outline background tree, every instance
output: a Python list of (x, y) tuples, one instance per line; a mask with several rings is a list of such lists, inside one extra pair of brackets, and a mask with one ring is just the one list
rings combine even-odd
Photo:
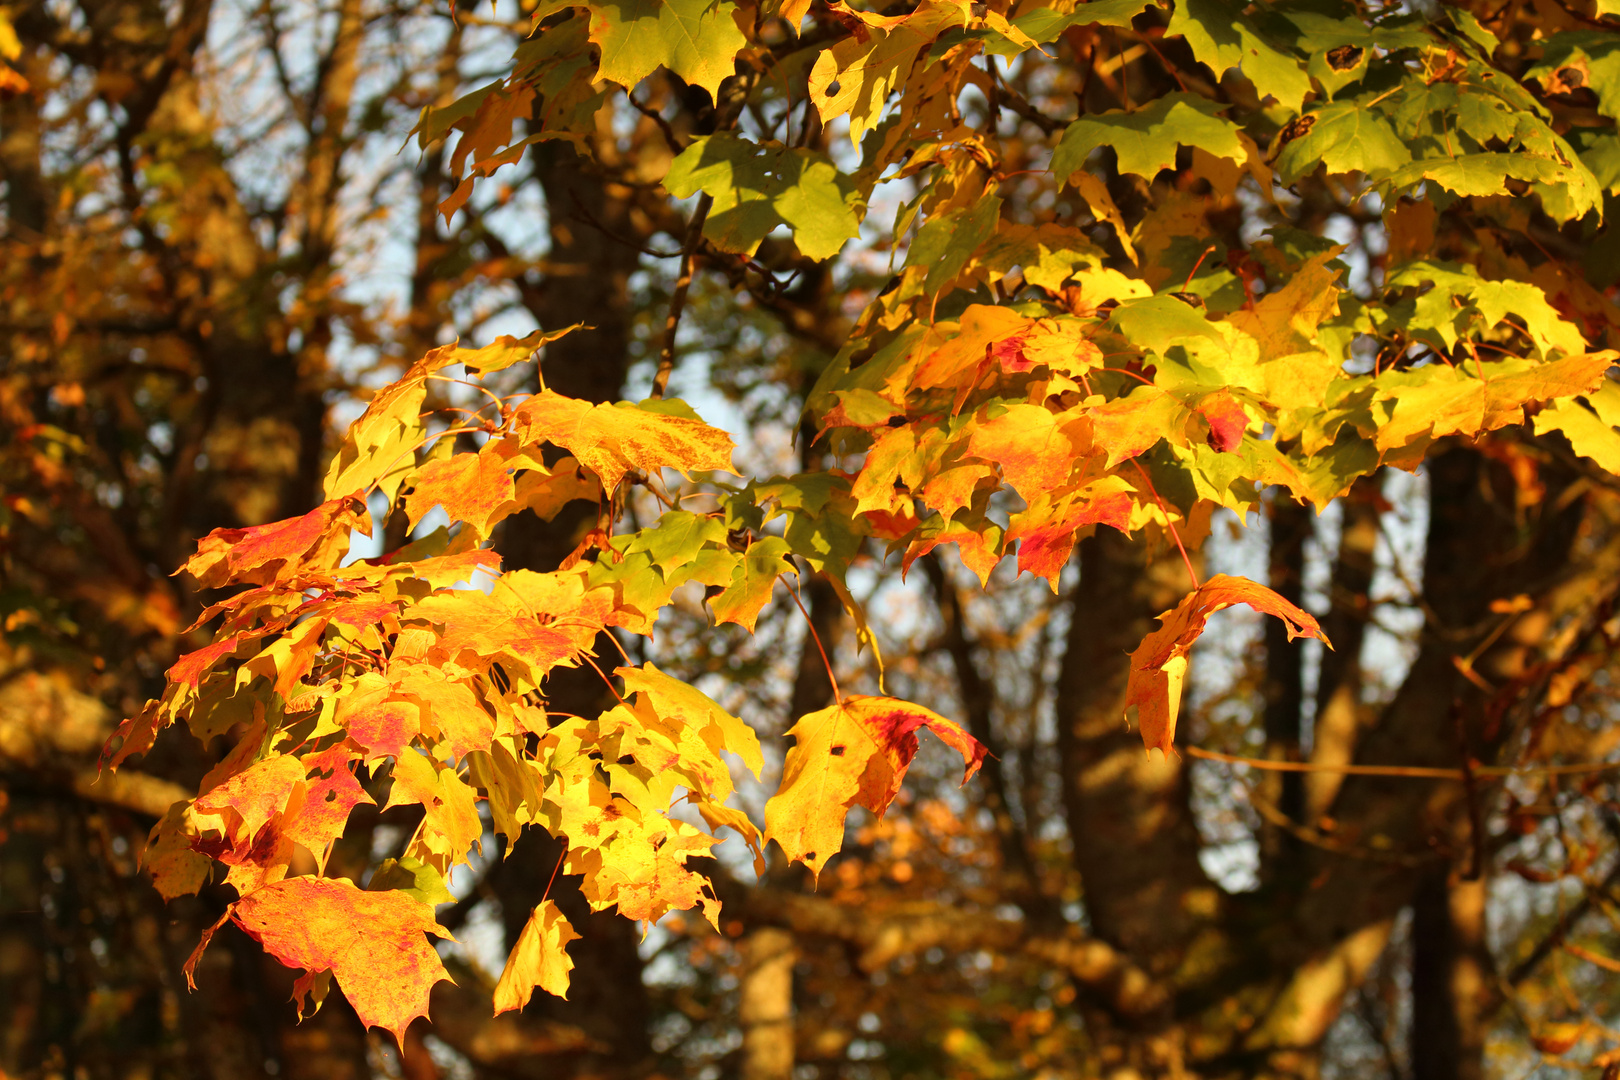
[[(410, 1074), (694, 1071), (938, 1074), (1299, 1075), (1378, 1068), (1422, 1078), (1524, 1069), (1540, 1055), (1590, 1064), (1606, 1053), (1614, 848), (1608, 758), (1613, 479), (1578, 453), (1612, 464), (1607, 385), (1535, 415), (1468, 413), (1470, 366), (1610, 345), (1612, 271), (1596, 196), (1610, 176), (1605, 13), (1526, 4), (1428, 13), (1091, 5), (1084, 9), (758, 11), (730, 30), (705, 8), (707, 56), (597, 50), (578, 15), (544, 9), (508, 83), (468, 101), (495, 76), (529, 19), (351, 4), (326, 9), (57, 5), (12, 11), (27, 86), (0, 113), (7, 205), (5, 829), (7, 1071), (31, 1074)], [(1241, 539), (1217, 532), (1194, 563), (1101, 526), (1050, 565), (1056, 591), (1004, 564), (984, 593), (954, 556), (924, 553), (904, 581), (873, 538), (849, 574), (887, 663), (889, 691), (958, 718), (995, 755), (960, 796), (914, 772), (915, 799), (858, 828), (811, 893), (800, 871), (774, 864), (755, 886), (743, 859), (708, 870), (725, 905), (720, 934), (675, 915), (644, 943), (624, 919), (590, 915), (552, 840), (534, 830), (506, 853), (493, 833), (440, 925), (509, 947), (548, 894), (579, 932), (570, 997), (488, 1020), (488, 991), (505, 948), (467, 946), (397, 1060), (333, 996), (301, 1027), (283, 1004), (293, 977), (227, 923), (185, 995), (179, 962), (236, 893), (223, 884), (164, 908), (132, 866), (147, 830), (230, 749), (166, 735), (138, 765), (93, 784), (95, 750), (209, 633), (181, 635), (206, 600), (164, 576), (206, 531), (299, 515), (319, 503), (332, 432), (370, 388), (456, 331), (481, 344), (508, 322), (594, 326), (546, 345), (545, 385), (594, 402), (670, 385), (714, 411), (729, 396), (753, 475), (856, 465), (865, 436), (813, 440), (830, 403), (810, 383), (912, 323), (946, 323), (975, 303), (1088, 317), (1147, 288), (1228, 324), (1276, 295), (1335, 289), (1348, 286), (1299, 333), (1385, 383), (1327, 415), (1318, 475), (1243, 472), (1312, 499), (1349, 492), (1322, 517), (1216, 485), (1188, 435), (1223, 441), (1213, 400), (1142, 461), (1163, 521), (1196, 541), (1199, 498), (1261, 515)], [(1333, 653), (1228, 618), (1193, 671), (1180, 757), (1146, 757), (1120, 719), (1130, 652), (1187, 590), (1187, 572), (1241, 568), (1320, 613)], [(786, 592), (750, 635), (712, 629), (700, 605), (675, 605), (650, 655), (772, 733), (831, 699), (829, 675)], [(364, 881), (405, 846), (422, 813), (358, 805), (325, 873)], [(875, 690), (871, 654), (827, 579), (806, 577), (803, 599), (844, 691)], [(555, 569), (597, 517), (579, 501), (550, 521), (514, 516), (492, 538), (508, 568)], [(900, 116), (853, 151), (843, 120), (872, 42), (893, 45)], [(1242, 135), (1167, 113), (1143, 152), (1125, 132), (1179, 92), (1220, 102)], [(608, 691), (590, 670), (547, 684), (552, 711), (596, 716)], [(1329, 768), (1290, 774), (1196, 759), (1195, 745)], [(803, 148), (804, 171), (748, 172), (751, 144)], [(897, 236), (860, 240), (829, 264), (863, 205), (871, 229), (895, 210)], [(1488, 292), (1412, 261), (1539, 290)], [(1025, 225), (1070, 242), (998, 253)], [(429, 386), (428, 408), (476, 408), (447, 383)], [(424, 105), (422, 157), (392, 155)], [(833, 198), (800, 217), (778, 187)], [(379, 524), (385, 552), (408, 539), (399, 512)], [(1044, 56), (1004, 28), (1035, 16)], [(631, 525), (652, 523), (653, 495), (634, 490)], [(918, 271), (886, 294), (888, 254)], [(1581, 765), (1504, 779), (1493, 766)], [(371, 266), (396, 275), (392, 293), (363, 282)], [(502, 164), (507, 142), (533, 136), (528, 153)]]

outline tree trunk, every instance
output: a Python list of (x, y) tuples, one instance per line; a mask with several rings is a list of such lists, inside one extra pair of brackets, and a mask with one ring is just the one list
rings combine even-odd
[[(1263, 622), (1266, 660), (1263, 719), (1267, 759), (1279, 761), (1300, 761), (1304, 702), (1304, 638), (1289, 639), (1285, 622), (1274, 617)], [(1269, 506), (1270, 543), (1269, 562), (1269, 586), (1284, 599), (1298, 607), (1302, 600), (1306, 541), (1312, 533), (1315, 515), (1306, 507), (1279, 493)], [(1262, 866), (1268, 877), (1289, 877), (1297, 867), (1300, 843), (1295, 836), (1277, 823), (1269, 821), (1262, 826), (1261, 841)], [(1303, 774), (1291, 772), (1271, 772), (1260, 781), (1260, 794), (1286, 818), (1295, 822), (1301, 819), (1304, 802)]]
[(795, 1060), (793, 1012), (793, 970), (797, 952), (792, 932), (776, 927), (760, 927), (750, 932), (741, 944), (743, 967), (739, 988), (738, 1018), (742, 1031), (742, 1080), (791, 1080)]
[(1442, 868), (1424, 876), (1413, 896), (1412, 1021), (1409, 1046), (1413, 1080), (1483, 1080), (1486, 1074), (1484, 1051), (1490, 1015), (1498, 1003), (1493, 989), (1492, 962), (1484, 941), (1486, 889), (1484, 879), (1452, 881)]

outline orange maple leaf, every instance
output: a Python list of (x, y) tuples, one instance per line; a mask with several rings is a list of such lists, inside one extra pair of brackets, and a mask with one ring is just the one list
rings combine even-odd
[(1248, 422), (1248, 418), (1241, 403), (1226, 391), (1220, 391), (1207, 395), (1200, 401), (1195, 410), (1208, 423), (1210, 430), (1208, 441), (1210, 446), (1223, 453), (1235, 451), (1241, 444)]
[(350, 740), (364, 751), (364, 760), (370, 762), (386, 757), (398, 757), (419, 733), (421, 708), (408, 700), (390, 699), (392, 688), (384, 677), (373, 673), (367, 673), (354, 682), (338, 700), (335, 721), (347, 730)]
[(1161, 627), (1146, 636), (1131, 656), (1125, 708), (1137, 707), (1140, 732), (1146, 747), (1173, 753), (1173, 743), (1189, 649), (1202, 633), (1209, 614), (1240, 603), (1285, 620), (1289, 641), (1302, 635), (1315, 638), (1332, 647), (1315, 618), (1266, 587), (1250, 580), (1218, 574), (1187, 595), (1176, 608), (1159, 615)]
[(302, 806), (294, 817), (282, 826), (287, 837), (310, 851), (323, 873), (327, 847), (343, 833), (350, 813), (357, 804), (376, 805), (358, 782), (351, 767), (352, 754), (340, 744), (324, 752), (305, 757), (301, 763), (305, 772), (306, 795)]
[(996, 416), (983, 419), (972, 428), (968, 451), (975, 456), (999, 465), (1007, 483), (1029, 502), (1065, 486), (1090, 447), (1078, 415), (1071, 413), (1054, 413), (1042, 406), (1023, 404), (1009, 405)]
[(827, 708), (802, 717), (789, 732), (797, 741), (785, 757), (781, 786), (765, 807), (767, 837), (776, 840), (790, 859), (802, 861), (816, 874), (842, 846), (845, 816), (850, 808), (859, 804), (880, 817), (898, 793), (907, 770), (918, 749), (916, 730), (925, 726), (963, 756), (965, 767), (963, 784), (976, 773), (986, 754), (985, 748), (957, 724), (919, 705), (886, 697), (855, 695)]
[(168, 670), (166, 674), (169, 683), (193, 688), (198, 688), (202, 679), (223, 658), (233, 654), (240, 640), (239, 636), (233, 636), (181, 656)]
[(412, 529), (434, 507), (441, 506), (452, 521), (463, 522), (481, 536), (487, 536), (492, 522), (501, 508), (515, 498), (511, 447), (508, 442), (491, 440), (477, 453), (457, 453), (446, 459), (430, 462), (422, 467), (403, 503)]
[(359, 529), (369, 535), (370, 517), (361, 502), (350, 495), (329, 500), (304, 515), (250, 528), (218, 528), (198, 542), (198, 550), (182, 567), (204, 587), (214, 588), (233, 583), (270, 584), (290, 579), (306, 562), (317, 562), (329, 570), (347, 548), (351, 529)]
[(482, 671), (498, 660), (507, 659), (528, 670), (530, 682), (536, 684), (555, 666), (569, 663), (587, 649), (613, 616), (612, 592), (606, 589), (585, 590), (583, 574), (575, 572), (538, 573), (520, 570), (498, 577), (488, 595), (478, 590), (443, 592), (427, 597), (406, 611), (407, 617), (424, 618), (443, 627), (433, 655), (471, 670)]
[(1128, 493), (1110, 492), (1095, 498), (1072, 497), (1046, 509), (1046, 514), (1037, 513), (1043, 505), (1032, 506), (1028, 514), (1015, 515), (1007, 535), (1008, 541), (1018, 541), (1018, 569), (1047, 579), (1054, 590), (1074, 548), (1076, 531), (1091, 525), (1106, 524), (1123, 533), (1128, 533), (1131, 514), (1135, 501)]
[[(453, 940), (453, 936), (436, 922), (429, 907), (400, 891), (364, 892), (346, 880), (297, 877), (262, 887), (235, 902), (229, 916), (284, 965), (312, 972), (331, 971), (364, 1026), (385, 1028), (402, 1043), (406, 1029), (415, 1018), (426, 1016), (432, 986), (443, 979), (453, 981), (424, 933)], [(197, 957), (188, 962), (188, 977)]]

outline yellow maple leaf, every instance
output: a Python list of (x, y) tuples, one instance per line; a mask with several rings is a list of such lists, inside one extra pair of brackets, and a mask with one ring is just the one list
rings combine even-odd
[(601, 478), (603, 489), (612, 492), (631, 469), (654, 474), (666, 466), (687, 473), (696, 470), (731, 471), (732, 439), (726, 433), (680, 411), (684, 406), (674, 400), (641, 405), (596, 405), (547, 391), (528, 399), (515, 411), (511, 422), (523, 445), (546, 441), (564, 449)]
[(522, 1009), (529, 1001), (536, 986), (557, 997), (566, 998), (574, 965), (566, 950), (567, 943), (581, 938), (555, 903), (547, 899), (534, 908), (506, 962), (494, 992), (494, 1015)]
[(816, 874), (842, 846), (845, 814), (858, 804), (880, 817), (898, 793), (905, 774), (918, 749), (916, 730), (925, 726), (962, 755), (965, 765), (964, 783), (974, 775), (986, 754), (985, 748), (956, 723), (921, 706), (892, 698), (858, 695), (801, 718), (788, 733), (797, 740), (786, 756), (780, 788), (766, 804), (766, 835), (777, 842), (790, 859), (804, 862)]

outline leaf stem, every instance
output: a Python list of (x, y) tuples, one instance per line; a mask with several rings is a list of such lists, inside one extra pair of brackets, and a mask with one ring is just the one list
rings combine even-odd
[(1131, 462), (1146, 483), (1165, 519), (1166, 525), (1175, 542), (1183, 560), (1195, 591), (1201, 587), (1198, 577), (1175, 524), (1171, 521), (1165, 504), (1147, 473), (1133, 457)]
[[(497, 408), (498, 412), (505, 412), (506, 402), (481, 384), (467, 379), (458, 379), (434, 373), (424, 376), (426, 380), (438, 381), (467, 386), (477, 390), (486, 395)], [(472, 414), (476, 415), (483, 410), (481, 408)]]
[(814, 641), (823, 661), (833, 692), (836, 704), (843, 705), (843, 699), (830, 660), (809, 613), (802, 602), (796, 585), (789, 584), (790, 593), (806, 621), (808, 631)]
[(562, 864), (566, 857), (568, 846), (566, 836), (558, 838), (561, 850), (552, 874), (544, 891), (540, 903), (544, 904), (549, 897), (549, 893), (554, 883)]
[(582, 658), (600, 675), (608, 688), (620, 705), (629, 708), (628, 704), (613, 685), (610, 679), (589, 653), (581, 653)]
[(671, 299), (658, 366), (649, 397), (662, 399), (674, 366), (677, 331), (692, 279), (694, 255), (702, 239), (702, 230), (713, 201), (706, 191), (700, 198), (690, 222), (681, 254), (681, 267)]

